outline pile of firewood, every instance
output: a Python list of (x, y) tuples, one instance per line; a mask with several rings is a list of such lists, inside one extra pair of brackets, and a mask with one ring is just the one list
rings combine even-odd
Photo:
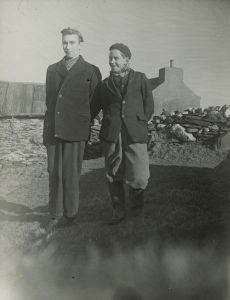
[[(206, 109), (198, 108), (193, 108), (187, 109), (183, 112), (175, 111), (171, 113), (167, 113), (164, 109), (160, 116), (153, 116), (148, 123), (148, 130), (150, 139), (154, 137), (157, 133), (164, 133), (168, 135), (170, 140), (170, 136), (174, 141), (183, 142), (190, 141), (207, 142), (212, 141), (225, 133), (230, 130), (230, 105), (225, 105), (221, 107), (220, 106), (205, 108)], [(101, 118), (94, 120), (94, 124), (91, 128), (91, 136), (89, 142), (91, 144), (99, 143), (99, 133), (101, 125)]]
[(199, 108), (194, 108), (188, 109), (182, 112), (175, 111), (170, 114), (165, 111), (162, 112), (160, 116), (153, 116), (151, 120), (148, 123), (148, 128), (150, 137), (154, 131), (160, 132), (158, 131), (164, 132), (170, 134), (175, 138), (182, 142), (189, 141), (196, 141), (207, 142), (212, 140), (225, 133), (230, 130), (230, 106), (225, 105), (222, 107), (217, 106), (215, 107), (210, 107), (205, 109)]

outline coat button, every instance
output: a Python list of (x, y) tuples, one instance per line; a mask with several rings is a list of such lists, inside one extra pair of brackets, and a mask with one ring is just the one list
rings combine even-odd
[(124, 100), (123, 99), (122, 104), (125, 104), (127, 102)]
[(62, 94), (59, 94), (59, 98), (62, 98)]
[(57, 112), (57, 115), (60, 115), (60, 112)]
[(123, 113), (121, 117), (124, 119), (125, 117), (125, 115)]

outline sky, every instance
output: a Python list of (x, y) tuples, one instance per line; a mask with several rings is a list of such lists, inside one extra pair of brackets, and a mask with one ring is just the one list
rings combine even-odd
[(131, 65), (133, 69), (144, 72), (148, 78), (157, 77), (160, 68), (168, 67), (170, 59), (174, 59), (174, 66), (184, 69), (184, 81), (197, 95), (201, 96), (201, 106), (230, 104), (230, 0), (0, 0), (0, 80), (22, 82), (45, 82), (45, 77), (47, 66), (58, 61), (64, 56), (61, 41), (61, 30), (66, 27), (74, 27), (81, 32), (85, 40), (82, 46), (82, 54), (85, 59), (99, 67), (104, 78), (109, 74), (108, 55), (108, 49), (114, 42), (121, 42), (129, 46), (132, 53)]

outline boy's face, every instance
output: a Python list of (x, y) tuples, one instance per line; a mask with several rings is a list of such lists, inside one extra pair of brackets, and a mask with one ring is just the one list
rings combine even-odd
[(122, 72), (122, 70), (124, 70), (127, 65), (129, 61), (129, 58), (124, 56), (120, 51), (121, 50), (114, 49), (112, 50), (110, 50), (109, 57), (109, 64), (111, 68), (111, 71), (118, 73)]
[(80, 44), (78, 36), (75, 34), (67, 34), (62, 36), (62, 41), (63, 49), (65, 53), (67, 58), (73, 58), (79, 56), (80, 52)]

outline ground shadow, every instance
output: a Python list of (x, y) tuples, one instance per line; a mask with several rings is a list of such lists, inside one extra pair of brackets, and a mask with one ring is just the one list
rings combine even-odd
[(7, 183), (8, 187), (7, 198), (1, 198), (0, 203), (0, 222), (6, 221), (11, 222), (28, 223), (39, 222), (38, 226), (42, 227), (44, 228), (49, 220), (48, 211), (48, 201), (47, 197), (48, 193), (47, 186), (48, 188), (48, 178), (46, 169), (46, 165), (42, 164), (30, 165), (26, 166), (22, 165), (13, 166), (9, 167), (9, 171), (6, 170), (7, 178)]
[[(84, 253), (89, 246), (95, 246), (103, 252), (111, 252), (115, 244), (127, 250), (144, 245), (150, 241), (157, 240), (159, 244), (185, 242), (190, 242), (200, 245), (211, 243), (218, 247), (225, 242), (227, 235), (228, 215), (227, 217), (229, 189), (226, 173), (220, 165), (217, 169), (149, 165), (151, 174), (146, 192), (145, 206), (141, 215), (134, 217), (128, 213), (128, 218), (123, 222), (115, 226), (107, 225), (111, 215), (111, 206), (103, 168), (98, 164), (85, 171), (81, 177), (80, 190), (80, 204), (78, 217), (74, 225), (67, 227), (59, 228), (55, 233), (52, 238), (58, 246), (57, 252), (67, 255)], [(48, 209), (47, 205), (36, 206), (32, 209), (23, 204), (18, 204), (1, 201), (0, 206), (1, 212), (0, 216), (1, 220), (25, 222), (39, 222), (41, 228), (45, 228), (49, 220)], [(41, 187), (45, 184), (46, 176), (40, 183)], [(68, 251), (63, 246), (63, 242), (67, 247)], [(222, 165), (226, 167), (226, 160)], [(40, 197), (39, 193), (36, 197)]]
[(40, 226), (40, 227), (45, 228), (49, 220), (48, 211), (48, 207), (46, 206), (39, 206), (33, 209), (32, 209), (27, 206), (10, 202), (1, 199), (0, 204), (0, 222), (8, 221), (9, 222), (14, 222), (29, 223), (38, 222)]
[(5, 200), (0, 200), (0, 210), (4, 210), (4, 211), (17, 214), (24, 214), (29, 213), (33, 210), (31, 209), (25, 205), (20, 204), (16, 203), (9, 202)]
[[(81, 203), (78, 218), (74, 226), (59, 228), (49, 240), (55, 242), (56, 248), (53, 257), (56, 262), (63, 258), (70, 262), (66, 267), (65, 279), (72, 274), (70, 265), (78, 259), (84, 261), (90, 258), (89, 249), (93, 253), (92, 270), (101, 271), (104, 260), (112, 261), (104, 271), (106, 278), (117, 268), (122, 272), (117, 275), (122, 280), (122, 273), (126, 274), (126, 266), (132, 268), (128, 278), (137, 277), (136, 285), (131, 285), (135, 290), (116, 288), (113, 298), (121, 300), (131, 295), (140, 299), (153, 299), (144, 296), (146, 291), (150, 295), (159, 295), (158, 299), (225, 300), (228, 286), (225, 266), (223, 262), (228, 253), (226, 246), (226, 228), (224, 212), (227, 208), (227, 193), (222, 193), (223, 198), (218, 197), (220, 187), (225, 190), (230, 188), (221, 180), (217, 187), (215, 169), (206, 169), (170, 166), (162, 166), (150, 165), (151, 175), (146, 193), (146, 201), (143, 213), (137, 217), (129, 217), (123, 222), (113, 227), (107, 224), (111, 211), (107, 188), (103, 168), (93, 169), (83, 175), (81, 182)], [(168, 273), (172, 271), (173, 276), (177, 276), (180, 268), (183, 268), (184, 258), (191, 267), (192, 280), (186, 284), (189, 291), (183, 288), (183, 284), (175, 284), (174, 277), (171, 282), (167, 279)], [(220, 277), (213, 281), (205, 280), (218, 268)], [(167, 263), (163, 260), (174, 246), (178, 251), (168, 257)], [(139, 275), (137, 266), (142, 266), (146, 266)], [(197, 285), (193, 287), (194, 276), (199, 279)], [(102, 263), (95, 267), (94, 262), (98, 260)], [(188, 280), (181, 276), (180, 282)], [(120, 260), (124, 266), (119, 266)], [(154, 248), (148, 247), (154, 244)], [(205, 285), (202, 280), (207, 281)], [(137, 290), (141, 291), (140, 296)]]
[(148, 208), (146, 212), (146, 219), (151, 218), (155, 219), (155, 225), (158, 229), (158, 235), (163, 239), (168, 239), (177, 241), (186, 239), (191, 240), (196, 243), (204, 243), (212, 241), (218, 243), (227, 237), (226, 232), (227, 228), (223, 221), (224, 217), (224, 212), (227, 207), (228, 200), (224, 196), (220, 202), (219, 196), (220, 190), (215, 187), (216, 178), (214, 169), (170, 166), (157, 166), (151, 165), (150, 168), (151, 175), (146, 197)]
[[(159, 294), (158, 299), (218, 300), (224, 300), (227, 286), (225, 268), (222, 262), (227, 252), (226, 244), (227, 210), (228, 204), (229, 186), (227, 177), (222, 167), (214, 169), (207, 169), (171, 166), (162, 166), (150, 165), (150, 179), (146, 194), (145, 206), (142, 214), (136, 217), (129, 215), (125, 221), (115, 226), (109, 226), (106, 222), (110, 219), (111, 209), (110, 202), (103, 168), (99, 165), (93, 166), (84, 172), (81, 178), (81, 199), (78, 217), (75, 223), (70, 226), (59, 227), (50, 236), (46, 232), (41, 236), (31, 236), (29, 243), (39, 245), (31, 248), (34, 254), (41, 249), (47, 250), (49, 246), (55, 246), (51, 256), (47, 258), (47, 265), (52, 261), (56, 267), (61, 261), (65, 262), (57, 278), (62, 285), (69, 281), (75, 283), (72, 278), (79, 273), (79, 266), (76, 262), (81, 260), (83, 270), (87, 262), (92, 259), (89, 271), (93, 278), (93, 283), (99, 272), (104, 280), (117, 269), (113, 279), (121, 278), (125, 282), (126, 269), (130, 268), (128, 279), (136, 278), (136, 285), (130, 287), (140, 287), (141, 295), (146, 291), (151, 295)], [(37, 206), (32, 209), (23, 204), (18, 206), (13, 203), (2, 203), (2, 211), (10, 221), (32, 222), (37, 221), (43, 226), (49, 218), (46, 205)], [(177, 270), (184, 267), (185, 258), (191, 271), (191, 284), (186, 285), (192, 291), (190, 297), (183, 286), (173, 284), (168, 279), (168, 273), (178, 275)], [(216, 269), (222, 275), (214, 282), (210, 279), (208, 284), (202, 284)], [(122, 299), (126, 291), (119, 289), (119, 284), (113, 296)], [(214, 248), (216, 252), (208, 256), (205, 251)], [(199, 281), (193, 290), (192, 284), (198, 275)], [(171, 251), (172, 247), (179, 248), (178, 252)], [(42, 186), (48, 178), (44, 178), (41, 185)], [(90, 278), (82, 276), (85, 281)], [(104, 261), (108, 261), (108, 265), (104, 265)], [(139, 281), (144, 286), (138, 285)], [(132, 291), (127, 291), (128, 296)], [(226, 160), (222, 166), (226, 166)], [(183, 281), (181, 276), (179, 282)], [(147, 297), (142, 299), (153, 299)], [(200, 253), (197, 248), (201, 249)]]
[[(63, 234), (69, 233), (65, 240), (65, 245), (69, 243), (69, 249), (74, 252), (74, 256), (79, 251), (84, 253), (86, 248), (93, 245), (105, 253), (113, 250), (115, 245), (123, 249), (128, 250), (143, 246), (150, 241), (158, 241), (159, 244), (170, 243), (191, 243), (201, 246), (210, 243), (219, 248), (225, 242), (227, 237), (226, 216), (224, 216), (227, 206), (227, 198), (223, 197), (221, 201), (218, 195), (218, 189), (215, 188), (215, 175), (213, 169), (207, 169), (171, 166), (161, 166), (151, 165), (150, 168), (151, 175), (146, 193), (146, 201), (144, 209), (141, 215), (134, 217), (128, 214), (128, 218), (121, 223), (115, 226), (109, 226), (107, 222), (110, 219), (111, 211), (110, 201), (104, 176), (104, 168), (93, 169), (81, 177), (81, 199), (79, 214), (76, 223), (70, 228), (60, 228), (56, 233), (54, 237), (54, 241), (63, 243)], [(73, 237), (77, 237), (75, 246), (73, 242)]]

